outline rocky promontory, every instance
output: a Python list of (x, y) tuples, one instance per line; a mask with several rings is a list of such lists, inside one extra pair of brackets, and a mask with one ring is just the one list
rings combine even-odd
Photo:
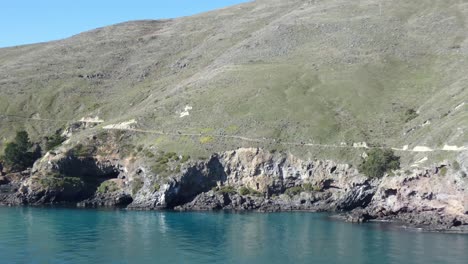
[(138, 153), (127, 153), (111, 142), (116, 142), (111, 136), (101, 138), (93, 136), (86, 143), (72, 146), (65, 145), (49, 152), (35, 163), (32, 169), (18, 173), (9, 173), (0, 177), (0, 204), (7, 205), (75, 204), (80, 207), (116, 207), (141, 210), (152, 210), (171, 209), (183, 211), (188, 210), (221, 210), (275, 212), (296, 210), (318, 212), (334, 212), (347, 221), (362, 222), (373, 220), (388, 220), (401, 222), (406, 225), (431, 230), (468, 232), (468, 163), (464, 152), (455, 164), (441, 164), (426, 168), (415, 168), (394, 171), (379, 178), (370, 178), (362, 174), (353, 165), (339, 164), (329, 160), (303, 160), (288, 153), (272, 152), (257, 148), (244, 148), (215, 154), (204, 160), (196, 160), (174, 153), (160, 153), (143, 156)]

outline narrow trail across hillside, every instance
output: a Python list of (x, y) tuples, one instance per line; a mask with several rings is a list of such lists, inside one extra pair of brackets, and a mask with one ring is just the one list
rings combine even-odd
[[(370, 149), (385, 149), (388, 147), (362, 146), (347, 145), (319, 144), (315, 143), (293, 142), (287, 142), (279, 141), (275, 139), (267, 138), (251, 138), (243, 136), (235, 135), (208, 134), (200, 133), (173, 133), (154, 130), (147, 130), (131, 128), (109, 128), (108, 130), (114, 130), (129, 131), (133, 132), (153, 134), (171, 136), (180, 136), (203, 137), (208, 137), (228, 139), (236, 139), (249, 142), (262, 143), (272, 143), (284, 145), (289, 146), (295, 146), (327, 148)], [(444, 148), (434, 149), (422, 146), (418, 146), (413, 149), (397, 148), (390, 148), (396, 151), (407, 152), (413, 152), (417, 153), (426, 152), (446, 151), (449, 152), (460, 152), (468, 149), (463, 147), (458, 149), (446, 149)]]
[[(327, 148), (359, 149), (384, 149), (388, 147), (382, 147), (368, 146), (365, 144), (352, 145), (344, 144), (334, 145), (336, 144), (323, 144), (299, 142), (288, 142), (270, 138), (252, 138), (239, 135), (210, 134), (206, 133), (194, 133), (172, 132), (167, 132), (156, 130), (148, 130), (133, 128), (112, 127), (112, 125), (106, 128), (104, 127), (100, 129), (107, 130), (117, 130), (160, 135), (169, 136), (209, 137), (221, 139), (234, 139), (248, 142), (261, 143), (270, 143), (288, 146), (308, 147)], [(442, 151), (447, 152), (460, 152), (468, 150), (466, 147), (446, 146), (443, 148), (431, 148), (424, 146), (417, 146), (410, 150), (407, 146), (400, 148), (391, 147), (392, 150), (403, 152), (413, 152), (417, 153)], [(29, 117), (25, 117), (14, 115), (4, 115), (0, 114), (0, 117), (10, 117), (37, 121), (56, 122), (70, 122), (72, 123), (77, 122), (101, 124), (103, 121), (83, 120), (84, 119), (78, 121), (74, 120), (53, 119), (49, 119)]]

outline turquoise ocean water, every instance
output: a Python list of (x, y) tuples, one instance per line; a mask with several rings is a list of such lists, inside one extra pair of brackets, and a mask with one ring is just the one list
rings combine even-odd
[(397, 264), (410, 263), (468, 263), (468, 235), (431, 233), (406, 230), (393, 225), (376, 223), (360, 225), (331, 220), (325, 214), (303, 213), (274, 213), (270, 214), (250, 213), (194, 213), (87, 210), (57, 208), (12, 208), (2, 207), (0, 211), (0, 263), (195, 263), (343, 263), (347, 264), (360, 263), (393, 263)]

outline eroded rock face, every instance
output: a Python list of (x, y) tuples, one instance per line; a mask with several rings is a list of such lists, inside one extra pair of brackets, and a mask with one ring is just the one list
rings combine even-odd
[[(238, 191), (242, 188), (247, 188), (254, 191), (256, 195), (239, 195), (239, 191), (234, 194), (230, 193), (218, 194), (211, 192), (201, 194), (191, 202), (177, 207), (180, 210), (204, 210), (208, 208), (215, 209), (275, 211), (296, 210), (322, 211), (349, 210), (368, 205), (377, 189), (377, 184), (369, 181), (349, 165), (335, 163), (331, 161), (305, 161), (288, 154), (273, 154), (260, 149), (249, 148), (226, 152), (219, 156), (219, 162), (224, 170), (223, 181), (218, 183), (220, 189), (227, 185)], [(288, 193), (289, 189), (297, 189), (296, 193)]]
[[(466, 160), (459, 161), (460, 165), (457, 169), (445, 165), (445, 174), (440, 168), (424, 169), (415, 169), (410, 172), (397, 171), (394, 176), (386, 176), (380, 179), (369, 179), (349, 165), (320, 160), (302, 160), (289, 154), (279, 153), (271, 153), (257, 148), (245, 148), (213, 155), (208, 161), (192, 161), (184, 165), (179, 172), (164, 177), (151, 171), (143, 159), (123, 158), (115, 154), (78, 158), (68, 155), (64, 152), (53, 155), (49, 154), (34, 166), (31, 176), (17, 182), (18, 189), (0, 197), (0, 202), (14, 204), (35, 204), (54, 203), (64, 201), (77, 203), (81, 207), (125, 207), (133, 209), (228, 210), (284, 211), (293, 210), (351, 212), (343, 217), (348, 221), (363, 222), (374, 219), (386, 219), (402, 221), (410, 225), (437, 230), (443, 229), (460, 230), (468, 229), (468, 179), (466, 175)], [(95, 184), (73, 185), (46, 187), (41, 182), (55, 171), (62, 176), (83, 179), (92, 179)], [(108, 184), (107, 188), (98, 187), (102, 182)]]
[(82, 157), (78, 157), (70, 154), (66, 151), (62, 151), (55, 153), (48, 153), (40, 160), (35, 163), (30, 173), (29, 177), (20, 182), (16, 196), (20, 198), (19, 203), (24, 204), (39, 205), (39, 204), (79, 202), (94, 195), (100, 183), (108, 179), (117, 178), (120, 173), (119, 160), (111, 157), (100, 157), (96, 156)]
[[(237, 186), (246, 186), (252, 189), (269, 194), (275, 194), (282, 193), (286, 189), (306, 183), (325, 189), (333, 189), (342, 190), (352, 187), (354, 182), (359, 183), (363, 182), (367, 179), (358, 173), (356, 169), (344, 164), (337, 164), (331, 161), (311, 160), (307, 161), (301, 160), (289, 154), (272, 154), (264, 150), (252, 148), (226, 152), (220, 156), (220, 162), (222, 163), (226, 173), (226, 185)], [(348, 180), (353, 178), (353, 183)]]
[[(135, 209), (159, 209), (172, 208), (176, 206), (190, 202), (198, 195), (202, 193), (210, 190), (220, 182), (225, 182), (226, 176), (218, 156), (214, 154), (208, 162), (196, 162), (183, 169), (181, 173), (174, 175), (156, 191), (151, 186), (151, 181), (147, 181), (136, 195), (134, 201), (129, 207)], [(146, 178), (153, 178), (148, 176)]]
[(364, 208), (370, 204), (376, 192), (376, 181), (365, 181), (364, 183), (353, 186), (338, 202), (337, 210), (348, 211), (358, 208)]
[[(433, 230), (466, 230), (468, 225), (467, 205), (468, 201), (468, 181), (463, 164), (458, 171), (447, 166), (444, 174), (440, 168), (424, 169), (416, 169), (407, 175), (402, 171), (398, 171), (395, 176), (387, 176), (381, 179), (369, 180), (348, 165), (335, 164), (331, 161), (304, 161), (289, 155), (276, 155), (257, 149), (241, 149), (220, 154), (220, 162), (225, 169), (226, 181), (222, 183), (238, 190), (243, 186), (259, 191), (262, 197), (242, 196), (238, 194), (209, 192), (199, 195), (192, 202), (176, 207), (180, 210), (216, 210), (220, 209), (274, 211), (297, 210), (326, 211), (353, 211), (344, 218), (354, 222), (364, 222), (374, 219), (402, 221), (410, 225)], [(307, 185), (314, 186), (313, 190), (302, 190), (290, 197), (282, 193), (290, 188)]]
[(409, 175), (404, 175), (389, 177), (385, 177), (380, 180), (378, 188), (371, 202), (367, 207), (367, 212), (375, 218), (383, 218), (387, 217), (399, 219), (417, 226), (423, 227), (427, 226), (436, 229), (445, 229), (449, 226), (455, 227), (468, 224), (468, 216), (465, 209), (466, 202), (468, 198), (468, 180), (461, 177), (459, 172), (454, 171), (450, 171), (444, 175), (439, 169), (435, 168), (433, 169), (419, 169), (414, 171)]

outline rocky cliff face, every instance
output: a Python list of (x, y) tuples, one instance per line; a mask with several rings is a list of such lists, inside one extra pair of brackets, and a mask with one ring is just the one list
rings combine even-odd
[(347, 220), (360, 222), (372, 219), (389, 220), (399, 220), (411, 225), (429, 229), (458, 230), (466, 230), (468, 222), (468, 179), (466, 175), (466, 159), (460, 158), (461, 168), (448, 164), (426, 169), (418, 169), (397, 171), (391, 176), (387, 175), (381, 179), (369, 179), (347, 164), (336, 164), (331, 161), (304, 161), (289, 155), (276, 155), (257, 149), (241, 149), (224, 153), (219, 157), (227, 175), (225, 184), (238, 190), (244, 186), (260, 192), (262, 197), (243, 196), (236, 193), (221, 193), (213, 191), (201, 194), (190, 203), (177, 207), (182, 210), (187, 209), (220, 209), (249, 210), (253, 209), (265, 211), (300, 210), (353, 212), (344, 216)]
[(84, 207), (117, 206), (135, 209), (217, 210), (242, 210), (279, 211), (296, 210), (346, 212), (344, 219), (360, 222), (374, 219), (403, 221), (411, 225), (431, 229), (468, 231), (468, 185), (466, 153), (460, 156), (459, 165), (447, 164), (432, 168), (397, 171), (380, 179), (369, 179), (350, 165), (320, 160), (303, 160), (286, 153), (272, 153), (256, 148), (245, 148), (216, 154), (205, 161), (188, 161), (171, 173), (154, 172), (146, 160), (135, 157), (122, 157), (119, 153), (110, 151), (106, 155), (78, 156), (69, 151), (50, 153), (36, 163), (30, 175), (7, 177), (2, 182), (2, 188), (16, 185), (0, 196), (2, 204), (42, 204), (68, 202)]

